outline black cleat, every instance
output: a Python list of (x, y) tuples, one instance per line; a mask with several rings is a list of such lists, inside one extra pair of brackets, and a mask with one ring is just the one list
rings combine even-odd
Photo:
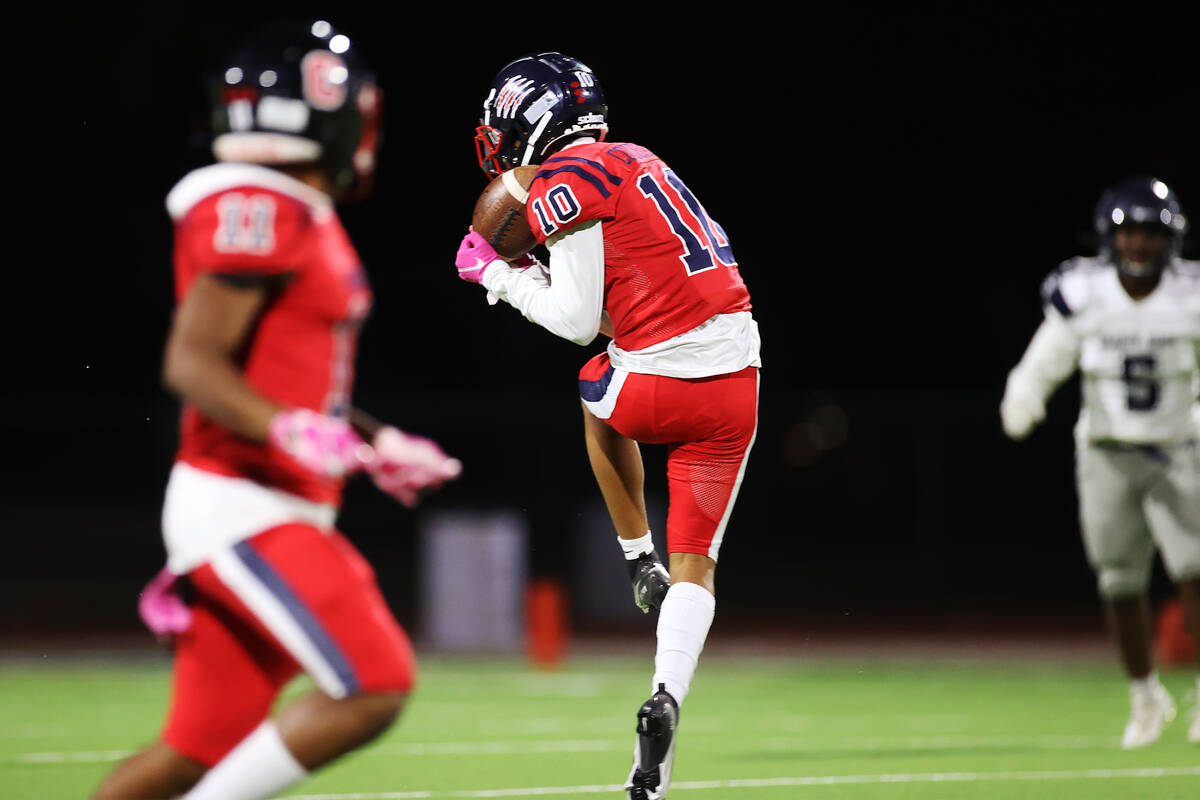
[(659, 608), (670, 586), (670, 576), (654, 550), (626, 562), (632, 583), (635, 604), (646, 614), (651, 610)]
[(640, 707), (637, 716), (637, 743), (635, 748), (633, 765), (626, 783), (627, 800), (662, 800), (666, 798), (671, 779), (676, 731), (679, 718), (678, 704), (661, 683), (657, 692)]

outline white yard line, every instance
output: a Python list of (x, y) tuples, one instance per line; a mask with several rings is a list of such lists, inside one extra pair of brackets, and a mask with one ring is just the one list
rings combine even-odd
[[(685, 781), (672, 783), (672, 790), (693, 790), (788, 787), (832, 785), (901, 783), (966, 783), (970, 782), (1135, 779), (1171, 777), (1200, 776), (1200, 767), (1177, 767), (1173, 768), (1144, 768), (1042, 771), (921, 773), (910, 774), (842, 775), (708, 781)], [(624, 787), (620, 784), (551, 787), (535, 787), (504, 789), (465, 790), (442, 792), (425, 791), (403, 792), (316, 794), (292, 795), (285, 800), (450, 800), (454, 798), (510, 798), (558, 795), (575, 795), (620, 792)]]
[[(919, 749), (924, 748), (956, 749), (978, 747), (1028, 747), (1046, 750), (1072, 750), (1116, 746), (1116, 737), (1086, 736), (963, 736), (868, 737), (827, 738), (809, 737), (767, 737), (757, 740), (743, 740), (742, 746), (771, 750), (798, 749), (817, 754), (834, 750), (871, 750), (883, 748)], [(630, 749), (630, 741), (610, 739), (559, 739), (422, 743), (382, 743), (362, 751), (362, 756), (415, 757), (509, 755), (533, 755), (551, 753), (609, 752)], [(127, 749), (98, 751), (34, 752), (17, 754), (0, 759), (0, 763), (42, 764), (83, 763), (117, 761), (131, 754)]]

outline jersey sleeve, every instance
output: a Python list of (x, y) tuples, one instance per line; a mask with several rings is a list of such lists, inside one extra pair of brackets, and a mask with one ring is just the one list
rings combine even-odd
[(1083, 277), (1083, 267), (1075, 258), (1064, 262), (1047, 276), (1041, 286), (1041, 299), (1044, 312), (1048, 318), (1053, 317), (1064, 320), (1070, 320), (1078, 316), (1086, 307), (1088, 296), (1086, 281)]
[(197, 274), (212, 274), (242, 280), (271, 277), (298, 272), (305, 262), (304, 251), (313, 231), (312, 212), (306, 205), (276, 192), (246, 187), (217, 193), (197, 204), (180, 223), (177, 232), (177, 246)]
[(1055, 270), (1042, 282), (1041, 294), (1045, 318), (1034, 334), (1019, 362), (1009, 373), (1006, 394), (1025, 393), (1035, 396), (1042, 404), (1065, 379), (1071, 375), (1078, 366), (1081, 343), (1072, 323), (1086, 300), (1085, 287), (1075, 279), (1076, 263), (1067, 260)]
[(569, 150), (546, 161), (536, 175), (531, 185), (526, 207), (529, 224), (539, 244), (545, 244), (549, 238), (571, 231), (582, 223), (594, 220), (606, 223), (614, 218), (618, 191), (623, 181), (600, 160), (586, 155), (571, 155)]
[(1078, 366), (1081, 344), (1078, 336), (1061, 318), (1051, 314), (1044, 320), (1035, 333), (1016, 367), (1009, 374), (1009, 386), (1015, 384), (1026, 387), (1044, 401)]

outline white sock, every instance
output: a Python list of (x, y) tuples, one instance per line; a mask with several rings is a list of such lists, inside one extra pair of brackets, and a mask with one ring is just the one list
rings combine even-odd
[(1152, 670), (1148, 675), (1140, 679), (1132, 679), (1130, 683), (1131, 694), (1147, 694), (1153, 690), (1160, 683), (1157, 671)]
[(183, 796), (183, 800), (260, 800), (271, 797), (304, 778), (308, 773), (286, 748), (274, 722), (267, 720), (246, 737), (217, 764), (205, 774), (199, 783)]
[(715, 612), (715, 597), (699, 584), (680, 582), (671, 585), (660, 608), (657, 629), (657, 647), (652, 692), (657, 691), (661, 683), (681, 706), (688, 691)]
[(645, 535), (636, 539), (626, 539), (618, 536), (618, 541), (625, 555), (626, 560), (636, 560), (639, 556), (651, 552), (654, 548), (651, 532), (647, 531)]

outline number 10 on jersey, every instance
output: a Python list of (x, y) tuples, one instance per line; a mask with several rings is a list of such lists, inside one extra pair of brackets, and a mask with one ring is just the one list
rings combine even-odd
[[(653, 200), (659, 212), (683, 246), (684, 252), (680, 258), (690, 276), (716, 267), (713, 256), (724, 266), (734, 268), (737, 264), (727, 237), (720, 225), (710, 218), (703, 207), (683, 182), (671, 169), (663, 169), (663, 175), (675, 192), (668, 192), (651, 173), (643, 174), (638, 180), (637, 185), (643, 196)], [(673, 194), (683, 202), (690, 214), (684, 213), (672, 199)], [(693, 218), (698, 224), (698, 229), (688, 222)]]

